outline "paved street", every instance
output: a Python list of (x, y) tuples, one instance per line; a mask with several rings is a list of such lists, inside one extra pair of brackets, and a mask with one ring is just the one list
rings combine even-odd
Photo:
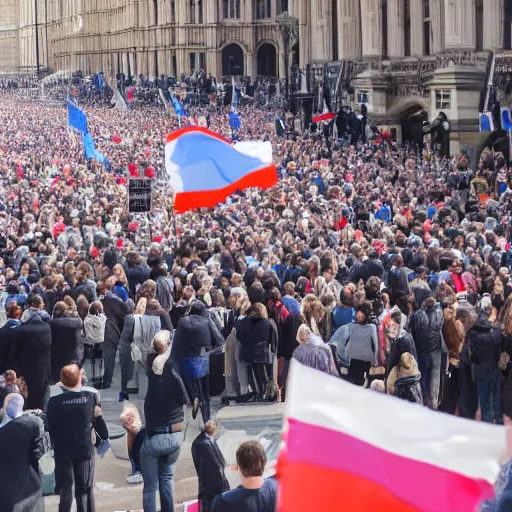
[[(283, 404), (236, 406), (221, 408), (219, 399), (213, 399), (212, 412), (218, 419), (220, 425), (218, 442), (227, 462), (226, 475), (232, 487), (239, 485), (239, 476), (228, 468), (235, 463), (236, 448), (245, 440), (259, 438), (266, 448), (269, 456), (268, 472), (272, 471), (279, 446)], [(103, 459), (96, 458), (95, 493), (97, 512), (105, 512), (137, 510), (142, 509), (142, 484), (130, 485), (126, 483), (126, 478), (131, 469), (127, 454), (125, 437), (112, 441), (112, 448)], [(185, 439), (176, 470), (176, 503), (180, 504), (195, 499), (197, 491), (197, 479), (191, 455), (191, 445), (203, 425), (199, 414), (197, 420), (192, 420), (190, 407), (186, 412), (186, 426)], [(124, 405), (118, 402), (118, 390), (114, 384), (114, 389), (101, 391), (103, 411), (111, 433), (120, 427), (119, 417)], [(45, 497), (45, 512), (58, 512), (58, 500), (57, 496)], [(144, 402), (136, 397), (130, 397), (134, 404), (142, 411)], [(141, 391), (144, 392), (145, 382), (141, 379)], [(180, 512), (184, 509), (179, 505), (176, 512)], [(117, 372), (115, 382), (120, 382)]]

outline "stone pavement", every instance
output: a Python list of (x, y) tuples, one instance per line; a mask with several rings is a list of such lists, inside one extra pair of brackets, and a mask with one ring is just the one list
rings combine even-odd
[[(240, 484), (239, 476), (229, 468), (235, 463), (236, 450), (241, 443), (250, 439), (260, 439), (266, 448), (269, 460), (267, 475), (272, 473), (279, 447), (284, 404), (262, 405), (238, 405), (222, 408), (219, 398), (212, 399), (212, 416), (219, 422), (218, 442), (227, 462), (226, 475), (232, 488)], [(126, 483), (126, 476), (130, 473), (131, 467), (128, 458), (125, 437), (111, 441), (112, 448), (103, 459), (96, 457), (95, 482), (95, 496), (97, 512), (137, 511), (142, 509), (142, 484), (130, 485)], [(176, 512), (182, 512), (183, 508), (181, 504), (197, 498), (197, 478), (191, 455), (191, 445), (203, 427), (200, 413), (194, 421), (191, 416), (191, 408), (186, 408), (186, 428), (184, 441), (175, 474)], [(116, 371), (113, 389), (101, 391), (101, 395), (103, 412), (111, 433), (115, 431), (122, 431), (119, 418), (124, 406), (118, 400), (119, 390), (115, 383), (121, 381)], [(140, 378), (140, 396), (130, 396), (131, 400), (143, 415), (143, 401), (140, 397), (145, 393), (145, 377)], [(57, 496), (45, 497), (45, 512), (58, 512), (58, 500)]]

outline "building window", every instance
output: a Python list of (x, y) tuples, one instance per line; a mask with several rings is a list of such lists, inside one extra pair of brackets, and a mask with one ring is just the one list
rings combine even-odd
[(176, 13), (175, 0), (171, 0), (170, 6), (171, 12), (171, 23), (174, 24), (176, 23)]
[(367, 90), (359, 90), (357, 96), (357, 103), (361, 104), (365, 103), (363, 104), (369, 103), (369, 91)]
[(223, 0), (223, 15), (224, 19), (240, 19), (240, 0)]
[(188, 22), (191, 23), (195, 23), (195, 1), (193, 0), (189, 0), (188, 3)]
[(278, 1), (277, 6), (277, 13), (278, 15), (288, 11), (288, 0), (276, 0)]
[(451, 90), (437, 90), (435, 91), (436, 97), (436, 110), (447, 110), (451, 109)]
[(190, 72), (191, 71), (192, 73), (195, 69), (195, 55), (197, 55), (193, 52), (192, 51), (189, 55)]
[(199, 53), (199, 68), (203, 70), (206, 70), (206, 54), (202, 52), (203, 53)]
[(204, 18), (203, 11), (203, 0), (197, 0), (198, 4), (198, 23), (201, 24), (203, 23), (203, 16)]
[(424, 18), (430, 18), (430, 0), (425, 0), (423, 1), (424, 11)]
[(269, 0), (256, 0), (254, 6), (255, 4), (255, 19), (266, 19), (271, 17), (271, 1)]

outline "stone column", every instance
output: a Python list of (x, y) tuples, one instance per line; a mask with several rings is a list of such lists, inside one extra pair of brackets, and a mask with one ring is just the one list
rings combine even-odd
[(388, 56), (391, 58), (399, 58), (404, 56), (404, 38), (405, 16), (405, 9), (404, 0), (387, 0), (387, 29), (388, 51)]
[(475, 7), (475, 0), (445, 0), (445, 43), (446, 49), (467, 49), (474, 50), (476, 45)]
[(247, 52), (245, 56), (246, 56), (246, 63), (244, 73), (245, 76), (253, 77), (254, 75), (253, 68), (254, 70), (254, 54), (252, 53)]
[(504, 13), (504, 0), (485, 0), (483, 11), (483, 50), (496, 50), (503, 47)]
[(340, 60), (355, 60), (361, 58), (361, 33), (360, 2), (357, 0), (346, 0), (337, 4), (338, 37), (339, 57)]
[(432, 32), (431, 41), (431, 53), (434, 55), (443, 52), (445, 48), (445, 14), (443, 6), (443, 0), (431, 0), (430, 7), (430, 12)]
[(361, 0), (361, 18), (366, 27), (362, 32), (362, 57), (381, 57), (383, 49), (382, 46), (382, 36), (383, 32), (382, 21), (382, 0)]
[(410, 40), (411, 56), (418, 57), (424, 55), (424, 19), (423, 0), (410, 0)]

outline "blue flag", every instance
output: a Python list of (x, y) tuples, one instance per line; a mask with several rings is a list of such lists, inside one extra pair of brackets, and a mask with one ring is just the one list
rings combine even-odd
[(69, 126), (76, 129), (84, 134), (87, 133), (87, 121), (85, 113), (83, 111), (68, 100), (67, 105), (68, 103), (68, 120)]
[(232, 111), (231, 113), (230, 111), (230, 127), (234, 130), (239, 130), (241, 125), (240, 119), (237, 113)]
[(106, 160), (105, 156), (100, 153), (96, 150), (92, 136), (90, 133), (84, 134), (84, 146), (86, 158), (89, 159), (94, 158), (99, 162), (103, 164)]

